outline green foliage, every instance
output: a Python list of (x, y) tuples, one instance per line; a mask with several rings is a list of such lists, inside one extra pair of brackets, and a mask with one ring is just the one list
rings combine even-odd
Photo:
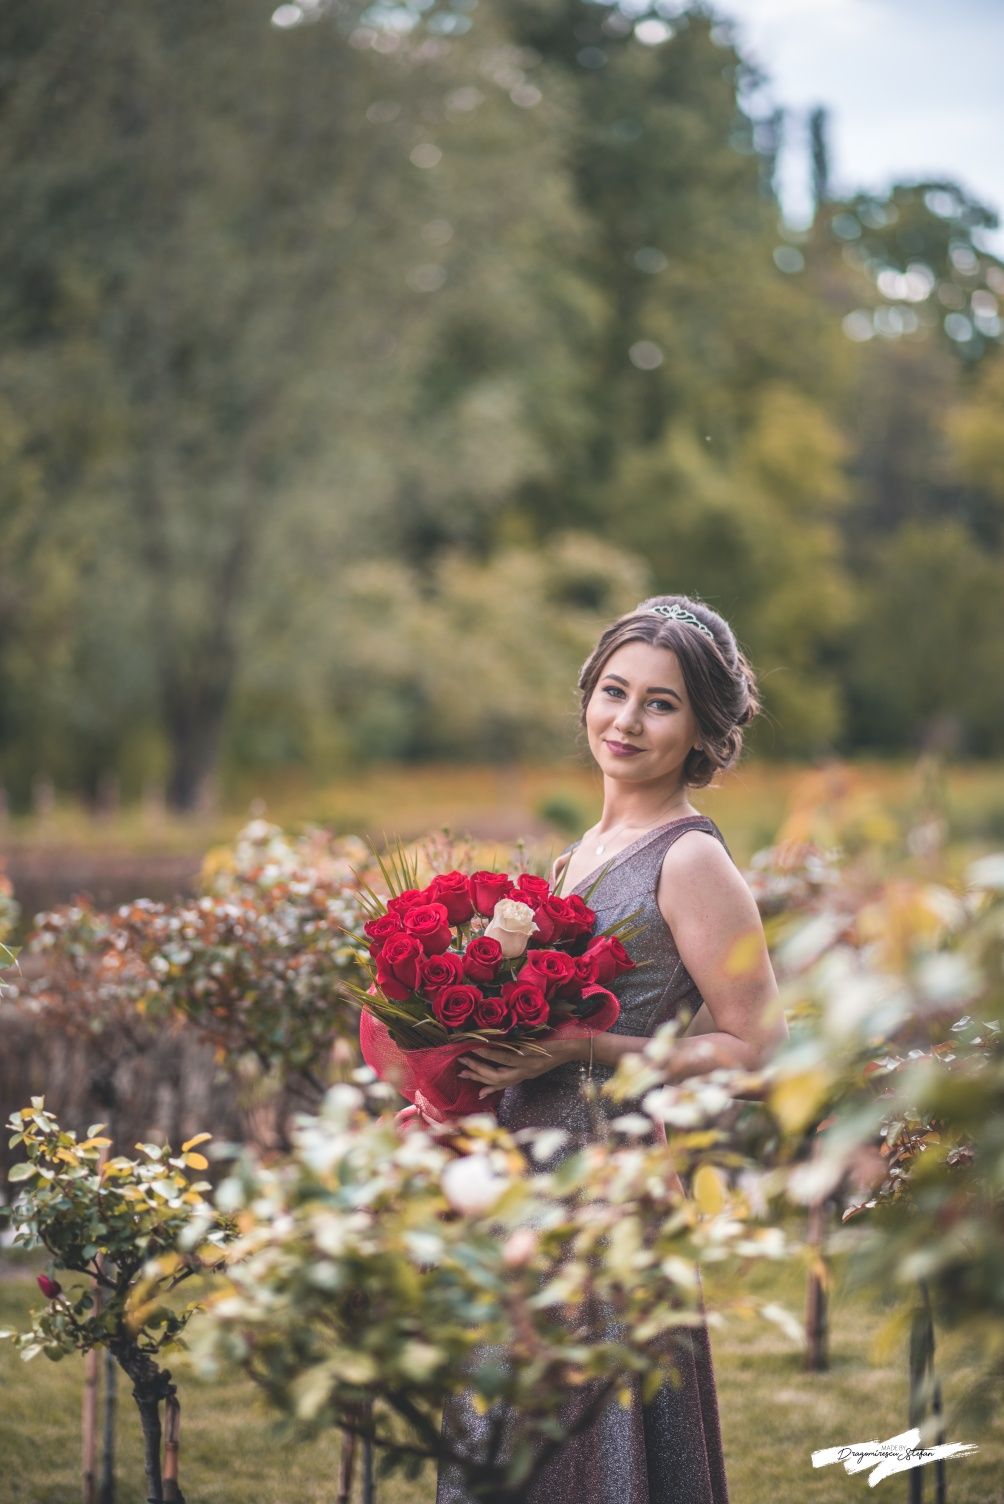
[[(46, 1308), (34, 1313), (31, 1331), (14, 1336), (23, 1359), (42, 1353), (53, 1359), (97, 1346), (128, 1347), (145, 1356), (176, 1345), (195, 1308), (195, 1301), (177, 1311), (168, 1302), (169, 1295), (194, 1269), (172, 1252), (179, 1236), (207, 1206), (203, 1193), (211, 1188), (209, 1181), (190, 1179), (188, 1171), (207, 1169), (208, 1161), (194, 1147), (210, 1135), (195, 1135), (175, 1156), (168, 1145), (141, 1144), (142, 1159), (103, 1158), (101, 1150), (112, 1142), (101, 1134), (102, 1124), (92, 1125), (85, 1140), (62, 1128), (40, 1098), (10, 1117), (11, 1147), (23, 1146), (26, 1158), (13, 1166), (9, 1178), (19, 1189), (5, 1214), (14, 1224), (14, 1246), (48, 1248), (54, 1269), (84, 1276), (84, 1283), (54, 1297)], [(208, 1215), (199, 1221), (207, 1268), (229, 1236), (225, 1222)], [(138, 1306), (134, 1300), (146, 1263), (167, 1254), (167, 1258)]]
[(521, 757), (554, 755), (575, 733), (577, 671), (593, 645), (598, 620), (634, 605), (647, 591), (648, 575), (632, 557), (585, 535), (570, 532), (552, 540), (547, 550), (511, 545), (486, 558), (449, 552), (426, 571), (380, 563), (355, 570), (330, 615), (341, 642), (353, 642), (352, 654), (330, 664), (330, 692), (338, 709), (345, 750), (361, 760), (378, 748), (383, 756), (441, 758), (459, 761), (479, 753), (503, 764)]
[[(479, 1405), (499, 1421), (486, 1457), (455, 1456), (475, 1497), (513, 1501), (563, 1435), (559, 1412), (575, 1394), (589, 1412), (633, 1373), (649, 1393), (672, 1358), (672, 1333), (692, 1321), (697, 1290), (692, 1259), (773, 1258), (783, 1253), (784, 1238), (748, 1227), (745, 1199), (731, 1192), (717, 1165), (734, 1160), (714, 1132), (681, 1136), (673, 1162), (694, 1167), (704, 1190), (696, 1202), (683, 1200), (659, 1145), (638, 1141), (638, 1121), (613, 1123), (622, 1148), (593, 1144), (576, 1151), (559, 1129), (534, 1134), (530, 1167), (511, 1136), (487, 1118), (470, 1118), (454, 1133), (398, 1132), (387, 1116), (375, 1120), (366, 1113), (385, 1104), (388, 1088), (339, 1085), (329, 1091), (319, 1116), (300, 1118), (290, 1159), (270, 1166), (244, 1155), (217, 1189), (216, 1209), (237, 1216), (243, 1235), (228, 1251), (229, 1278), (193, 1335), (192, 1356), (213, 1376), (238, 1365), (258, 1383), (270, 1404), (308, 1430), (334, 1424), (370, 1431), (392, 1459), (444, 1455), (438, 1410), (448, 1394), (471, 1387)], [(511, 1447), (505, 1446), (503, 1418), (514, 1407)], [(202, 1237), (197, 1223), (184, 1238), (186, 1246)]]
[(310, 830), (296, 842), (262, 820), (245, 827), (231, 848), (211, 853), (206, 864), (206, 894), (171, 904), (138, 899), (109, 915), (80, 904), (41, 916), (31, 941), (33, 953), (45, 959), (45, 973), (32, 990), (31, 1008), (43, 1011), (50, 1027), (108, 1032), (110, 1048), (122, 1049), (123, 1039), (138, 1042), (152, 1026), (187, 1023), (215, 1047), (218, 1059), (247, 1079), (249, 1065), (275, 1089), (290, 1081), (306, 1082), (315, 1094), (324, 1089), (333, 1041), (356, 1034), (356, 1012), (341, 996), (344, 982), (364, 975), (362, 891), (371, 858), (362, 842)]
[[(1003, 267), (979, 242), (991, 215), (953, 183), (919, 183), (833, 201), (819, 151), (817, 223), (803, 234), (779, 225), (770, 134), (748, 112), (750, 66), (702, 6), (684, 7), (653, 46), (635, 28), (659, 14), (584, 0), (398, 6), (393, 17), (358, 0), (305, 8), (298, 26), (271, 25), (272, 0), (177, 1), (169, 12), (40, 2), (0, 21), (0, 47), (11, 65), (0, 89), (0, 471), (5, 535), (0, 571), (0, 751), (5, 785), (23, 808), (37, 773), (93, 798), (112, 775), (131, 793), (162, 782), (174, 807), (190, 809), (223, 773), (396, 758), (549, 756), (566, 742), (576, 663), (603, 622), (652, 587), (702, 592), (731, 617), (761, 670), (771, 725), (761, 744), (782, 754), (861, 745), (901, 748), (950, 715), (968, 751), (1000, 748), (1001, 712), (948, 683), (883, 717), (872, 706), (902, 696), (896, 666), (871, 654), (890, 576), (910, 570), (913, 523), (952, 528), (987, 555), (986, 579), (959, 564), (960, 589), (995, 589), (1001, 560), (1000, 464), (994, 450)], [(458, 646), (478, 659), (458, 695)]]
[[(992, 1374), (1004, 1358), (1004, 1309), (997, 1251), (1004, 1228), (1004, 1111), (1004, 1050), (1001, 1029), (1001, 957), (1004, 950), (1004, 858), (997, 852), (970, 866), (963, 884), (952, 884), (936, 869), (931, 825), (917, 824), (912, 845), (928, 853), (923, 876), (895, 872), (874, 842), (843, 865), (813, 858), (814, 871), (800, 888), (791, 885), (801, 865), (795, 852), (780, 857), (774, 880), (760, 879), (785, 913), (773, 947), (792, 1035), (771, 1068), (770, 1104), (781, 1133), (777, 1167), (796, 1205), (838, 1195), (860, 1278), (913, 1304), (919, 1281), (939, 1324), (964, 1326), (982, 1349), (985, 1373)], [(808, 1131), (812, 1153), (802, 1157)]]

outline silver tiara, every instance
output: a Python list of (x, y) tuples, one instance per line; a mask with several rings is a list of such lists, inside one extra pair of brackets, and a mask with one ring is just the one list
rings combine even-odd
[(667, 619), (678, 620), (696, 628), (714, 643), (714, 633), (691, 612), (678, 604), (672, 605), (659, 605), (647, 609), (646, 614), (655, 614)]

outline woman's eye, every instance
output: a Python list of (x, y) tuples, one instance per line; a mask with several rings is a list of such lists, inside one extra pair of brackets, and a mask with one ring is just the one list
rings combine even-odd
[(672, 703), (660, 700), (650, 702), (653, 707), (656, 707), (662, 710), (672, 710), (676, 708)]

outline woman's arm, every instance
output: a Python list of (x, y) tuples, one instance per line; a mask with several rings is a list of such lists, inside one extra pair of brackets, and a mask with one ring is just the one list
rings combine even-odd
[[(774, 1046), (787, 1036), (787, 1024), (776, 1005), (777, 989), (759, 914), (747, 884), (719, 841), (700, 832), (689, 832), (674, 843), (664, 858), (657, 895), (659, 908), (673, 935), (683, 962), (705, 1001), (694, 1020), (698, 1029), (677, 1039), (666, 1067), (668, 1080), (681, 1080), (722, 1067), (756, 1069)], [(479, 1046), (478, 1057), (465, 1057), (463, 1073), (493, 1089), (540, 1075), (564, 1062), (590, 1059), (590, 1040), (585, 1039), (541, 1041), (547, 1053), (514, 1058), (513, 1053)], [(614, 1067), (623, 1055), (642, 1051), (648, 1037), (604, 1033), (593, 1036), (592, 1057), (596, 1063)]]
[[(663, 863), (657, 895), (659, 908), (671, 931), (684, 964), (704, 1001), (691, 1024), (672, 1049), (668, 1071), (670, 1080), (679, 1080), (723, 1066), (755, 1070), (787, 1035), (787, 1024), (776, 1000), (778, 992), (760, 917), (749, 887), (720, 842), (702, 832), (688, 832), (669, 849)], [(610, 1041), (619, 1036), (604, 1036), (596, 1040), (596, 1059), (605, 1059)]]

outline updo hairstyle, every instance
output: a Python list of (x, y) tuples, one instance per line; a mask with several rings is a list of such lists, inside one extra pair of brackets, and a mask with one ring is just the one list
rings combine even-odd
[[(681, 595), (660, 595), (643, 600), (632, 612), (616, 620), (605, 630), (577, 678), (580, 695), (580, 726), (585, 726), (586, 708), (610, 656), (624, 644), (638, 640), (674, 652), (679, 662), (687, 692), (699, 728), (702, 750), (691, 750), (684, 764), (683, 782), (691, 787), (705, 787), (718, 772), (733, 765), (741, 753), (744, 728), (760, 710), (755, 675), (727, 622), (702, 601)], [(713, 641), (694, 625), (677, 619), (651, 614), (653, 607), (682, 607), (705, 625), (712, 634)]]

